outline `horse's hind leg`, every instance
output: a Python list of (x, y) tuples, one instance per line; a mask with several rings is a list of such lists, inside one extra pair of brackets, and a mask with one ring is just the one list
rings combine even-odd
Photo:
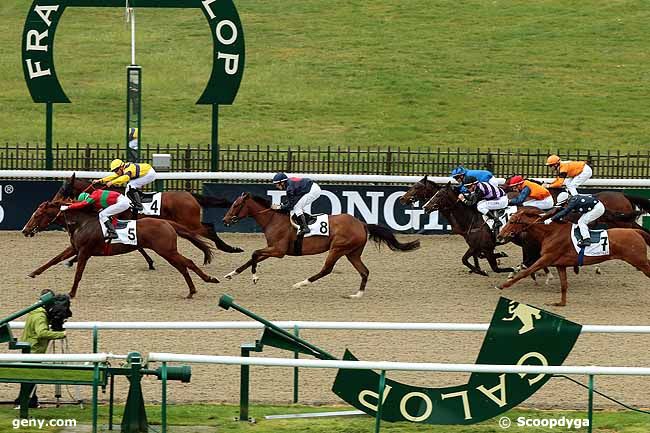
[(243, 252), (243, 249), (236, 247), (231, 246), (224, 242), (218, 235), (215, 231), (212, 224), (202, 223), (205, 231), (205, 236), (214, 242), (216, 247), (220, 250), (229, 253), (236, 253)]
[(149, 256), (143, 248), (138, 248), (139, 253), (143, 256), (146, 261), (148, 265), (149, 270), (155, 270), (153, 259)]
[(183, 276), (189, 289), (189, 293), (186, 299), (191, 299), (196, 292), (196, 289), (187, 268), (187, 264), (185, 262), (185, 258), (177, 252), (174, 252), (170, 254), (162, 254), (159, 251), (158, 254), (160, 255), (180, 272)]
[(365, 288), (368, 278), (369, 274), (369, 270), (362, 261), (361, 256), (363, 252), (363, 247), (362, 247), (346, 255), (347, 258), (354, 267), (359, 273), (361, 277), (360, 287), (357, 293), (348, 297), (350, 298), (361, 298), (365, 292)]
[(322, 268), (320, 272), (304, 280), (293, 285), (294, 290), (295, 289), (308, 285), (321, 278), (331, 273), (336, 263), (344, 253), (343, 254), (340, 250), (332, 249), (329, 253)]
[(185, 261), (185, 265), (194, 272), (204, 281), (210, 283), (219, 283), (219, 281), (216, 277), (212, 277), (208, 275), (203, 271), (190, 259), (183, 256), (179, 252), (179, 256)]
[(556, 269), (557, 269), (561, 284), (561, 302), (552, 304), (555, 306), (565, 306), (567, 302), (567, 297), (568, 281), (566, 267), (557, 266)]

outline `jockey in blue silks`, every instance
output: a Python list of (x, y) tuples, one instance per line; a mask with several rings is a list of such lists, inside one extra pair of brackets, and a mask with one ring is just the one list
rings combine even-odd
[(464, 178), (470, 176), (475, 178), (480, 182), (488, 183), (495, 187), (499, 187), (498, 181), (490, 171), (486, 170), (469, 170), (461, 166), (459, 166), (452, 170), (451, 175), (460, 185), (459, 190), (462, 193), (467, 193), (469, 192), (465, 185)]

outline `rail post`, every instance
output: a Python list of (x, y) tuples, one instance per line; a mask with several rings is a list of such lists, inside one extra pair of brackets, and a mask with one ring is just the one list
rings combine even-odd
[(592, 433), (593, 415), (593, 404), (594, 382), (594, 375), (590, 374), (588, 384), (588, 433)]
[[(249, 414), (249, 405), (250, 373), (250, 365), (240, 365), (240, 411), (238, 421), (244, 421), (248, 422), (251, 421)], [(251, 352), (261, 352), (262, 348), (258, 343), (245, 343), (240, 346), (242, 357), (249, 357)]]
[(378, 398), (375, 427), (375, 433), (380, 433), (380, 428), (382, 413), (384, 392), (386, 375), (386, 370), (381, 370), (379, 381)]
[[(299, 368), (294, 366), (293, 383), (294, 387), (293, 392), (293, 402), (294, 404), (298, 403), (299, 397)], [(294, 335), (299, 338), (299, 329), (298, 325), (294, 325)], [(299, 352), (294, 350), (294, 359), (299, 359)]]

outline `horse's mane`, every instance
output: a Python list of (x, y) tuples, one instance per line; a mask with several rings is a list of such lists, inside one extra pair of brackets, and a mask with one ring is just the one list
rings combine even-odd
[(260, 196), (255, 195), (251, 195), (251, 198), (257, 203), (267, 208), (270, 208), (271, 206), (271, 202), (267, 199)]

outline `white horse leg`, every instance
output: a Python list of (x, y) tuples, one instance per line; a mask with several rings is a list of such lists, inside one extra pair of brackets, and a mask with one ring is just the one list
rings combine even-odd
[(298, 289), (305, 286), (309, 285), (312, 283), (307, 279), (306, 279), (302, 281), (297, 283), (292, 286), (294, 289)]

